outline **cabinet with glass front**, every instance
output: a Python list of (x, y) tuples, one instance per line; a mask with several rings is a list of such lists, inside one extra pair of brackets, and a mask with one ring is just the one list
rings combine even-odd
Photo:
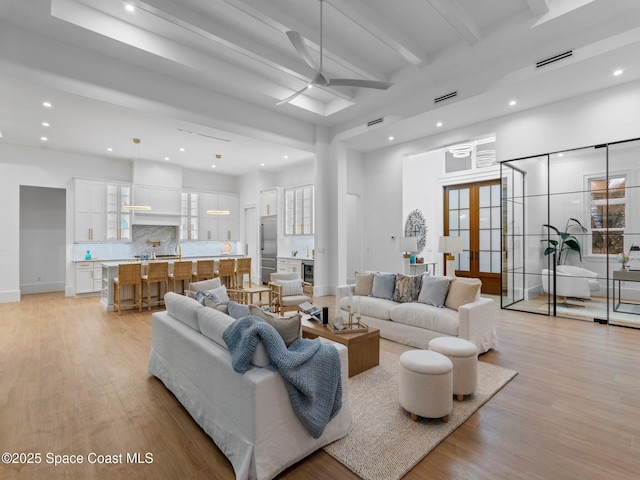
[(307, 185), (300, 187), (285, 189), (285, 235), (314, 235), (314, 185)]

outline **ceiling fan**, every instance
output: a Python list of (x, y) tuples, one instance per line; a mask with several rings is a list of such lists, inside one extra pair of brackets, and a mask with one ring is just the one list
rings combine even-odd
[(343, 86), (369, 88), (384, 90), (388, 89), (393, 83), (380, 81), (360, 79), (347, 79), (343, 78), (331, 79), (326, 78), (322, 72), (323, 68), (323, 6), (324, 0), (320, 0), (320, 65), (318, 67), (311, 56), (309, 51), (305, 44), (302, 36), (299, 32), (293, 31), (287, 31), (286, 34), (295, 49), (304, 61), (312, 68), (316, 71), (310, 83), (300, 90), (288, 97), (278, 102), (277, 105), (281, 105), (289, 102), (306, 91), (311, 86), (331, 87), (336, 86)]

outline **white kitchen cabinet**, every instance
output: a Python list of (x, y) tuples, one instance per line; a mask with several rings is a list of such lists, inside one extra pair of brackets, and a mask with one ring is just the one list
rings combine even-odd
[[(231, 241), (240, 239), (240, 211), (239, 196), (232, 194), (200, 193), (201, 200), (199, 209), (200, 215), (200, 240), (206, 240)], [(213, 211), (219, 212), (228, 210), (229, 214), (209, 213)]]
[(261, 192), (261, 216), (277, 215), (277, 205), (278, 193), (277, 189), (269, 189)]
[(237, 195), (223, 194), (218, 194), (218, 209), (231, 212), (227, 215), (220, 215), (218, 219), (218, 240), (225, 241), (236, 240), (240, 240), (240, 211), (239, 198)]
[(75, 179), (75, 241), (106, 241), (106, 182), (81, 179)]
[(131, 210), (122, 210), (122, 205), (131, 205), (131, 186), (127, 184), (106, 184), (107, 197), (106, 202), (106, 240), (124, 240), (131, 241)]
[(213, 193), (200, 193), (199, 216), (200, 234), (199, 238), (202, 240), (217, 240), (218, 236), (218, 216), (205, 213), (209, 210), (216, 210), (218, 206), (218, 195)]
[(298, 187), (285, 190), (285, 235), (294, 235), (298, 236), (309, 235), (314, 235), (315, 226), (314, 209), (314, 185), (308, 185), (306, 186)]
[(194, 192), (181, 192), (181, 210), (180, 231), (179, 235), (181, 240), (196, 240), (200, 239), (199, 232), (200, 231), (199, 206), (201, 199), (201, 194)]
[(101, 262), (87, 261), (76, 263), (76, 294), (93, 293), (101, 291), (102, 285), (102, 271)]
[(133, 202), (137, 205), (150, 205), (151, 211), (143, 211), (138, 214), (142, 215), (165, 215), (180, 216), (182, 205), (182, 191), (178, 189), (143, 185), (135, 185), (133, 189)]
[(277, 273), (296, 273), (300, 279), (302, 277), (302, 261), (297, 259), (289, 258), (277, 257)]

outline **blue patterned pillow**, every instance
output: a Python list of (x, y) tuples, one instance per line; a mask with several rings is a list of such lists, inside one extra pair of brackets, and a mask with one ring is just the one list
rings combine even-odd
[(384, 299), (391, 300), (393, 296), (394, 292), (396, 279), (396, 275), (392, 273), (384, 273), (378, 272), (374, 273), (373, 284), (372, 290), (370, 296)]
[(401, 274), (397, 274), (396, 277), (394, 293), (392, 300), (399, 303), (416, 302), (419, 296), (422, 284), (422, 275), (409, 276)]

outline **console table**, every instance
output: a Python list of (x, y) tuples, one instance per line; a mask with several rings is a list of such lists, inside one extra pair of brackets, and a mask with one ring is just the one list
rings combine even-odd
[[(640, 271), (623, 271), (619, 270), (617, 271), (613, 271), (613, 311), (619, 311), (619, 305), (627, 305), (640, 306), (640, 305), (635, 303), (623, 302), (621, 299), (621, 295), (620, 291), (621, 287), (621, 282), (627, 281), (628, 282), (640, 282)], [(627, 310), (622, 313), (626, 313), (640, 315), (640, 311), (633, 311)], [(617, 292), (617, 301), (616, 298), (616, 290)], [(617, 283), (617, 289), (615, 288)]]
[(431, 276), (435, 275), (435, 267), (438, 262), (425, 262), (421, 263), (409, 263), (410, 271), (410, 275), (417, 275), (422, 273), (426, 273)]

